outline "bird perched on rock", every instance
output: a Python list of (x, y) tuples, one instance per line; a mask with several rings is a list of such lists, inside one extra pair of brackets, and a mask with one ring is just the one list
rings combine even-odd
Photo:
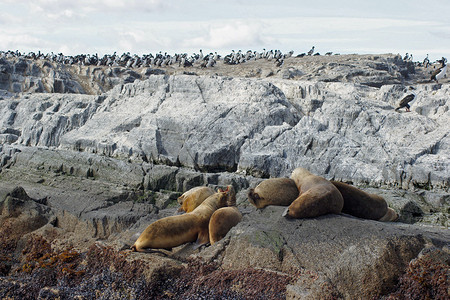
[[(410, 107), (415, 100), (416, 96), (414, 92), (411, 92), (402, 98), (400, 102), (398, 107), (394, 110), (398, 112), (401, 108), (405, 107), (406, 108), (406, 112), (410, 112)], [(409, 88), (412, 90), (415, 88), (411, 87)]]
[(283, 65), (284, 61), (284, 59), (280, 58), (282, 59), (278, 59), (278, 57), (275, 62), (275, 64), (277, 67), (281, 67)]
[(423, 63), (422, 63), (425, 68), (429, 68), (428, 67), (430, 63), (428, 56), (429, 56), (428, 53), (426, 57), (423, 61)]
[(315, 47), (316, 46), (312, 46), (312, 48), (308, 51), (307, 55), (309, 56), (313, 55)]
[(438, 84), (438, 80), (442, 79), (445, 75), (447, 70), (446, 60), (447, 62), (446, 58), (442, 57), (442, 59), (438, 61), (442, 62), (441, 63), (441, 67), (440, 67), (432, 73), (430, 81), (431, 80), (435, 80)]

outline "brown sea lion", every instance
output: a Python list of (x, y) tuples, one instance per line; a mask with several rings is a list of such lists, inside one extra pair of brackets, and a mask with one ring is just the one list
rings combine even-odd
[(295, 181), (289, 178), (270, 178), (272, 179), (267, 179), (258, 184), (254, 189), (249, 189), (248, 196), (249, 202), (257, 208), (263, 208), (269, 205), (274, 205), (287, 206), (291, 204), (299, 195), (299, 191), (296, 185)]
[[(190, 242), (196, 242), (201, 245), (209, 242), (209, 231), (208, 226), (211, 215), (218, 209), (225, 206), (229, 203), (235, 202), (235, 193), (233, 187), (229, 185), (225, 191), (220, 190), (206, 199), (196, 208), (191, 212), (181, 215), (171, 216), (160, 219), (149, 225), (139, 237), (131, 248), (134, 251), (145, 252), (145, 249), (169, 249)], [(232, 198), (234, 194), (234, 200)]]
[(209, 237), (211, 245), (225, 237), (229, 230), (240, 222), (242, 218), (242, 214), (235, 205), (230, 207), (224, 207), (220, 208), (213, 213), (210, 220), (209, 225)]
[[(344, 204), (342, 212), (356, 217), (367, 219), (375, 220), (379, 220), (383, 217), (388, 213), (388, 207), (387, 203), (384, 198), (378, 195), (368, 193), (353, 186), (342, 182), (332, 181), (330, 182), (339, 190), (342, 195), (344, 200)], [(386, 218), (390, 221), (391, 216)]]
[(378, 221), (383, 222), (392, 222), (397, 220), (398, 219), (398, 215), (392, 208), (388, 208), (388, 209), (385, 215), (379, 219), (378, 220)]
[(327, 214), (339, 214), (343, 208), (344, 202), (342, 195), (336, 187), (329, 181), (322, 177), (314, 175), (304, 168), (297, 168), (292, 172), (291, 177), (295, 182), (299, 191), (299, 197), (295, 199), (285, 211), (282, 216), (297, 218), (308, 218), (315, 217)]
[(201, 204), (204, 200), (216, 192), (212, 189), (212, 188), (204, 186), (198, 186), (200, 187), (195, 187), (189, 190), (184, 193), (179, 197), (178, 196), (177, 202), (182, 206), (177, 210), (179, 211), (183, 211), (188, 213), (192, 211)]

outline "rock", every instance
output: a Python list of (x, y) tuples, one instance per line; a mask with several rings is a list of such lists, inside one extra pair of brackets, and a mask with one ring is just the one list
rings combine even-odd
[[(23, 97), (19, 101), (11, 99), (0, 102), (0, 109), (3, 113), (0, 121), (4, 132), (4, 143), (31, 146), (41, 146), (93, 153), (120, 159), (187, 167), (206, 172), (236, 171), (260, 177), (288, 176), (294, 167), (302, 166), (328, 178), (375, 186), (387, 186), (411, 189), (446, 190), (449, 186), (449, 156), (443, 149), (450, 143), (445, 124), (449, 118), (448, 105), (440, 100), (448, 91), (449, 87), (443, 87), (434, 94), (429, 92), (428, 85), (417, 85), (418, 98), (415, 112), (407, 114), (397, 113), (393, 108), (403, 92), (395, 86), (384, 86), (380, 89), (348, 83), (328, 82), (309, 82), (277, 79), (263, 80), (180, 75), (170, 77), (153, 75), (148, 80), (117, 86), (101, 97), (57, 94), (49, 96), (42, 94)], [(430, 111), (430, 105), (436, 108)]]
[(50, 208), (29, 197), (28, 195), (22, 187), (18, 186), (11, 191), (7, 193), (3, 199), (0, 199), (0, 226), (2, 233), (8, 241), (17, 241), (25, 235), (29, 233), (37, 230), (49, 222), (52, 216)]
[[(284, 279), (279, 295), (301, 299), (342, 298), (346, 299), (383, 297), (395, 290), (413, 290), (408, 284), (395, 285), (407, 270), (415, 270), (411, 264), (429, 249), (435, 249), (445, 257), (450, 239), (447, 228), (449, 216), (448, 192), (450, 175), (449, 130), (448, 84), (420, 83), (428, 71), (390, 55), (289, 57), (281, 68), (265, 61), (253, 61), (238, 67), (219, 63), (215, 69), (164, 67), (160, 69), (62, 65), (46, 60), (0, 59), (0, 258), (0, 273), (9, 279), (0, 280), (1, 290), (11, 291), (1, 297), (17, 296), (28, 288), (31, 276), (39, 281), (33, 288), (36, 297), (65, 297), (102, 295), (115, 298), (115, 287), (135, 295), (136, 291), (148, 291), (149, 298), (186, 296), (182, 287), (173, 288), (177, 283), (186, 284), (186, 278), (199, 280), (190, 285), (195, 296), (216, 297), (249, 297), (266, 283)], [(337, 215), (329, 215), (312, 219), (288, 220), (281, 217), (283, 206), (256, 210), (247, 200), (247, 189), (257, 185), (263, 178), (288, 176), (299, 165), (325, 178), (351, 183), (371, 193), (380, 194), (400, 216), (398, 223), (383, 223)], [(176, 214), (178, 195), (193, 187), (206, 185), (216, 189), (231, 184), (236, 190), (238, 207), (245, 217), (216, 245), (197, 249), (190, 244), (157, 254), (123, 253), (152, 221)], [(75, 249), (85, 257), (95, 257), (89, 264), (74, 264), (63, 272), (59, 265), (42, 271), (39, 266), (49, 262), (51, 254), (57, 262), (64, 263), (68, 249)], [(417, 99), (410, 114), (393, 110), (409, 84), (416, 88)], [(90, 292), (69, 285), (40, 284), (47, 279), (81, 281)], [(34, 261), (21, 250), (38, 239)], [(126, 281), (144, 273), (145, 281)], [(84, 271), (91, 272), (81, 280), (78, 276)], [(218, 290), (203, 290), (207, 286), (218, 286)], [(24, 281), (11, 280), (13, 273)], [(243, 278), (252, 276), (250, 285)], [(192, 259), (198, 260), (200, 265), (192, 264)], [(174, 275), (169, 281), (165, 273)]]
[[(240, 210), (245, 214), (243, 220), (229, 232), (225, 238), (212, 246), (194, 250), (191, 245), (180, 246), (167, 254), (169, 266), (174, 266), (191, 257), (196, 257), (208, 263), (216, 263), (226, 270), (242, 270), (248, 268), (262, 269), (299, 278), (287, 287), (286, 293), (291, 297), (317, 299), (332, 295), (350, 299), (361, 296), (366, 298), (379, 297), (388, 293), (394, 288), (398, 278), (409, 263), (428, 247), (444, 248), (450, 241), (448, 230), (429, 227), (421, 227), (397, 223), (387, 223), (335, 215), (329, 215), (311, 219), (286, 219), (281, 216), (285, 207), (270, 206), (262, 210), (257, 210), (246, 202), (246, 188), (238, 192), (238, 202)], [(116, 245), (121, 249), (127, 249), (134, 239), (152, 222), (159, 218), (174, 214), (176, 208), (161, 208), (156, 211), (152, 200), (147, 196), (139, 200), (140, 194), (130, 194), (116, 198), (105, 199), (105, 195), (97, 195), (90, 207), (70, 191), (69, 198), (84, 206), (83, 210), (68, 207), (54, 197), (59, 186), (55, 185), (52, 190), (46, 189), (52, 195), (48, 198), (52, 207), (39, 205), (22, 187), (11, 191), (3, 202), (2, 217), (21, 222), (18, 228), (22, 228), (21, 234), (32, 232), (34, 236), (39, 235), (52, 239), (55, 246), (62, 247), (68, 243), (85, 249), (97, 238)], [(160, 259), (149, 254), (135, 254), (129, 258), (131, 262), (148, 255), (150, 259)], [(25, 235), (18, 247), (22, 249), (30, 235)], [(91, 183), (83, 181), (85, 186), (99, 183), (91, 179)], [(162, 263), (160, 272), (170, 271)], [(13, 205), (9, 203), (30, 203), (26, 205)], [(24, 223), (34, 225), (26, 230)], [(226, 181), (230, 182), (232, 178), (228, 174)], [(72, 176), (72, 184), (78, 177)], [(21, 207), (20, 211), (14, 207)]]
[[(319, 279), (313, 286), (316, 292), (307, 294), (315, 299), (327, 294), (327, 289), (331, 288), (344, 299), (380, 297), (394, 288), (398, 278), (411, 260), (416, 257), (430, 241), (440, 247), (449, 242), (450, 236), (446, 230), (433, 233), (426, 233), (417, 228), (368, 220), (332, 215), (312, 219), (290, 220), (281, 217), (284, 207), (269, 207), (258, 212), (253, 212), (246, 215), (241, 223), (234, 227), (228, 235), (230, 239), (222, 253), (216, 256), (223, 268), (234, 269), (253, 267), (291, 274), (296, 272), (316, 274)], [(302, 299), (304, 285), (292, 284), (288, 290), (290, 294)], [(208, 253), (215, 250), (215, 245), (204, 251), (207, 258), (210, 257)]]

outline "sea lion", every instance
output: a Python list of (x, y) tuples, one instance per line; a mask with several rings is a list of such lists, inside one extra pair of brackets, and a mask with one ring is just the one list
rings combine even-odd
[(200, 187), (195, 187), (189, 190), (184, 193), (179, 197), (178, 196), (177, 202), (182, 206), (177, 211), (183, 211), (187, 213), (191, 212), (203, 202), (208, 197), (215, 193), (215, 192), (212, 188), (204, 186), (198, 186)]
[(257, 208), (263, 208), (269, 205), (274, 205), (287, 206), (291, 204), (299, 195), (299, 191), (295, 182), (295, 181), (289, 178), (270, 178), (272, 179), (267, 179), (258, 184), (254, 189), (249, 189), (248, 196), (249, 202)]
[(284, 212), (282, 216), (297, 218), (308, 218), (320, 216), (326, 214), (339, 214), (343, 208), (344, 202), (342, 195), (336, 187), (329, 181), (322, 177), (314, 175), (304, 168), (297, 168), (292, 172), (291, 177), (295, 182), (299, 191), (299, 195)]
[(231, 207), (224, 207), (220, 208), (213, 213), (210, 219), (209, 224), (209, 237), (211, 245), (225, 237), (229, 230), (236, 225), (242, 220), (242, 214), (235, 205)]
[(388, 212), (388, 207), (386, 201), (381, 196), (374, 194), (370, 194), (359, 189), (351, 185), (342, 182), (332, 181), (331, 182), (339, 191), (342, 195), (344, 200), (344, 204), (342, 212), (353, 216), (361, 218), (374, 220), (378, 220), (384, 216)]
[(388, 208), (388, 209), (385, 215), (379, 219), (378, 220), (378, 221), (383, 222), (392, 222), (397, 220), (398, 219), (398, 215), (392, 208)]
[(342, 182), (332, 181), (330, 182), (337, 187), (344, 199), (344, 205), (342, 212), (356, 217), (387, 222), (394, 221), (399, 217), (395, 211), (388, 207), (387, 203), (384, 198), (378, 195), (365, 192), (351, 185)]
[(170, 216), (158, 220), (149, 225), (139, 237), (131, 248), (134, 251), (145, 252), (145, 249), (170, 249), (185, 243), (197, 241), (201, 245), (209, 242), (209, 233), (208, 226), (211, 215), (218, 209), (225, 206), (229, 203), (235, 202), (235, 193), (233, 187), (229, 185), (225, 191), (220, 190), (206, 199), (196, 208), (191, 212), (182, 215)]

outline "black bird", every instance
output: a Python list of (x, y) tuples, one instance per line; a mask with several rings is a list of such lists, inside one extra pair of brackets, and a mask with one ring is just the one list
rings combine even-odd
[(430, 81), (435, 80), (438, 84), (438, 80), (442, 79), (445, 75), (447, 70), (446, 59), (447, 58), (442, 57), (442, 59), (438, 61), (441, 62), (441, 66), (436, 70), (432, 73)]
[(410, 112), (410, 105), (415, 98), (417, 96), (413, 93), (406, 95), (400, 102), (398, 107), (394, 110), (397, 111), (399, 111), (401, 108), (406, 107), (406, 111), (409, 112)]

